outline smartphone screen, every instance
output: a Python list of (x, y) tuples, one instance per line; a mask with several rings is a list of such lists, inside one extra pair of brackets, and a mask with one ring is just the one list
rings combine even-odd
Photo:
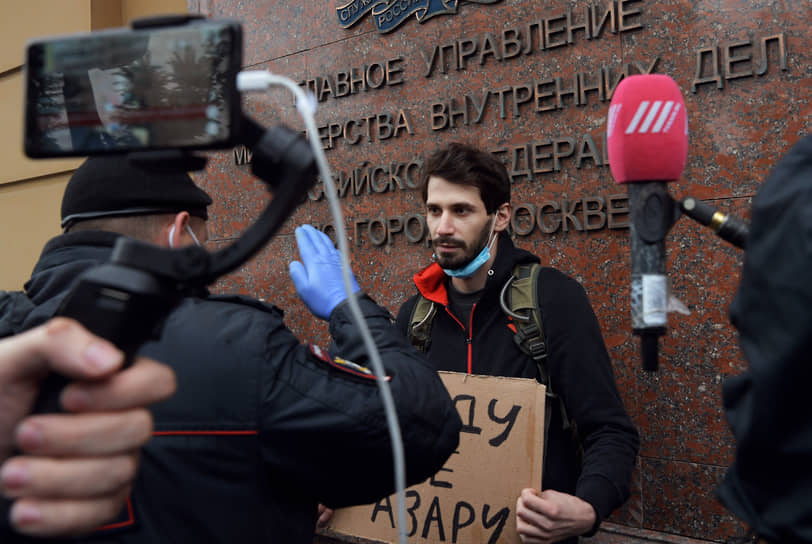
[(238, 23), (212, 20), (201, 20), (182, 25), (132, 29), (122, 28), (35, 41), (28, 45), (26, 66), (25, 153), (31, 157), (81, 156), (145, 150), (222, 148), (231, 146), (240, 109), (235, 77), (241, 66), (242, 31)]

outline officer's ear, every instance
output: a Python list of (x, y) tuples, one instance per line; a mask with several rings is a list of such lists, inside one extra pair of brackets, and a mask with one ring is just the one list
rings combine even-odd
[(496, 218), (494, 228), (494, 232), (501, 232), (509, 227), (512, 213), (512, 208), (510, 202), (505, 202), (499, 206), (496, 210)]
[(190, 215), (187, 211), (181, 211), (172, 216), (171, 222), (167, 223), (162, 230), (163, 234), (158, 242), (165, 247), (176, 248), (185, 245), (182, 239), (186, 232), (186, 228), (189, 223)]

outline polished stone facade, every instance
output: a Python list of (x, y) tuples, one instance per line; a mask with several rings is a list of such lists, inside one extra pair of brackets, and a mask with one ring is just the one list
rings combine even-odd
[[(691, 310), (691, 315), (670, 314), (668, 333), (660, 340), (660, 370), (649, 374), (640, 369), (639, 341), (630, 331), (628, 216), (623, 214), (625, 187), (615, 185), (605, 159), (605, 121), (612, 90), (621, 74), (651, 72), (673, 76), (685, 98), (690, 130), (689, 155), (683, 178), (667, 185), (674, 198), (693, 194), (724, 211), (747, 219), (751, 198), (778, 157), (810, 129), (811, 8), (808, 1), (643, 1), (554, 2), (546, 0), (503, 0), (492, 4), (460, 2), (455, 14), (439, 15), (419, 23), (414, 14), (389, 33), (379, 33), (371, 13), (346, 30), (339, 23), (338, 2), (189, 0), (189, 9), (241, 20), (245, 31), (245, 69), (267, 69), (311, 85), (322, 96), (316, 118), (333, 172), (346, 189), (341, 201), (359, 285), (394, 313), (412, 292), (411, 275), (430, 261), (431, 253), (420, 234), (420, 198), (408, 187), (423, 153), (447, 141), (462, 140), (499, 151), (514, 173), (513, 205), (523, 204), (521, 220), (515, 224), (515, 242), (581, 282), (589, 294), (606, 339), (623, 399), (642, 436), (633, 496), (595, 540), (604, 542), (722, 540), (745, 530), (714, 499), (714, 490), (735, 452), (720, 406), (723, 378), (746, 368), (726, 312), (736, 289), (743, 253), (685, 217), (676, 222), (666, 242), (673, 294)], [(287, 277), (287, 263), (297, 257), (292, 228), (301, 223), (331, 224), (326, 199), (308, 199), (258, 258), (214, 286), (215, 291), (236, 291), (269, 300), (286, 310), (286, 321), (302, 340), (328, 343), (325, 325), (313, 322)], [(229, 243), (263, 209), (267, 192), (234, 151), (215, 154), (208, 171), (197, 177), (214, 198), (211, 240), (220, 247)], [(287, 90), (246, 97), (244, 108), (265, 125), (281, 122), (303, 131)]]

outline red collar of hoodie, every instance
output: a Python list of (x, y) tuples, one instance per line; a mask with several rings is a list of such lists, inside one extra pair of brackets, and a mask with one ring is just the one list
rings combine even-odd
[(435, 302), (444, 306), (448, 306), (448, 296), (445, 284), (447, 276), (443, 271), (439, 264), (435, 262), (417, 273), (413, 277), (414, 282), (421, 295), (430, 301)]

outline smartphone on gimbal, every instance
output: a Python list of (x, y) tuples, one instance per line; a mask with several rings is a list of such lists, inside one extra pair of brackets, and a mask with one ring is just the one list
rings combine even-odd
[(127, 27), (32, 40), (26, 46), (24, 147), (25, 155), (34, 158), (81, 156), (142, 151), (227, 148), (233, 146), (241, 111), (236, 79), (242, 63), (242, 30), (238, 22), (189, 17), (176, 20), (157, 19)]

